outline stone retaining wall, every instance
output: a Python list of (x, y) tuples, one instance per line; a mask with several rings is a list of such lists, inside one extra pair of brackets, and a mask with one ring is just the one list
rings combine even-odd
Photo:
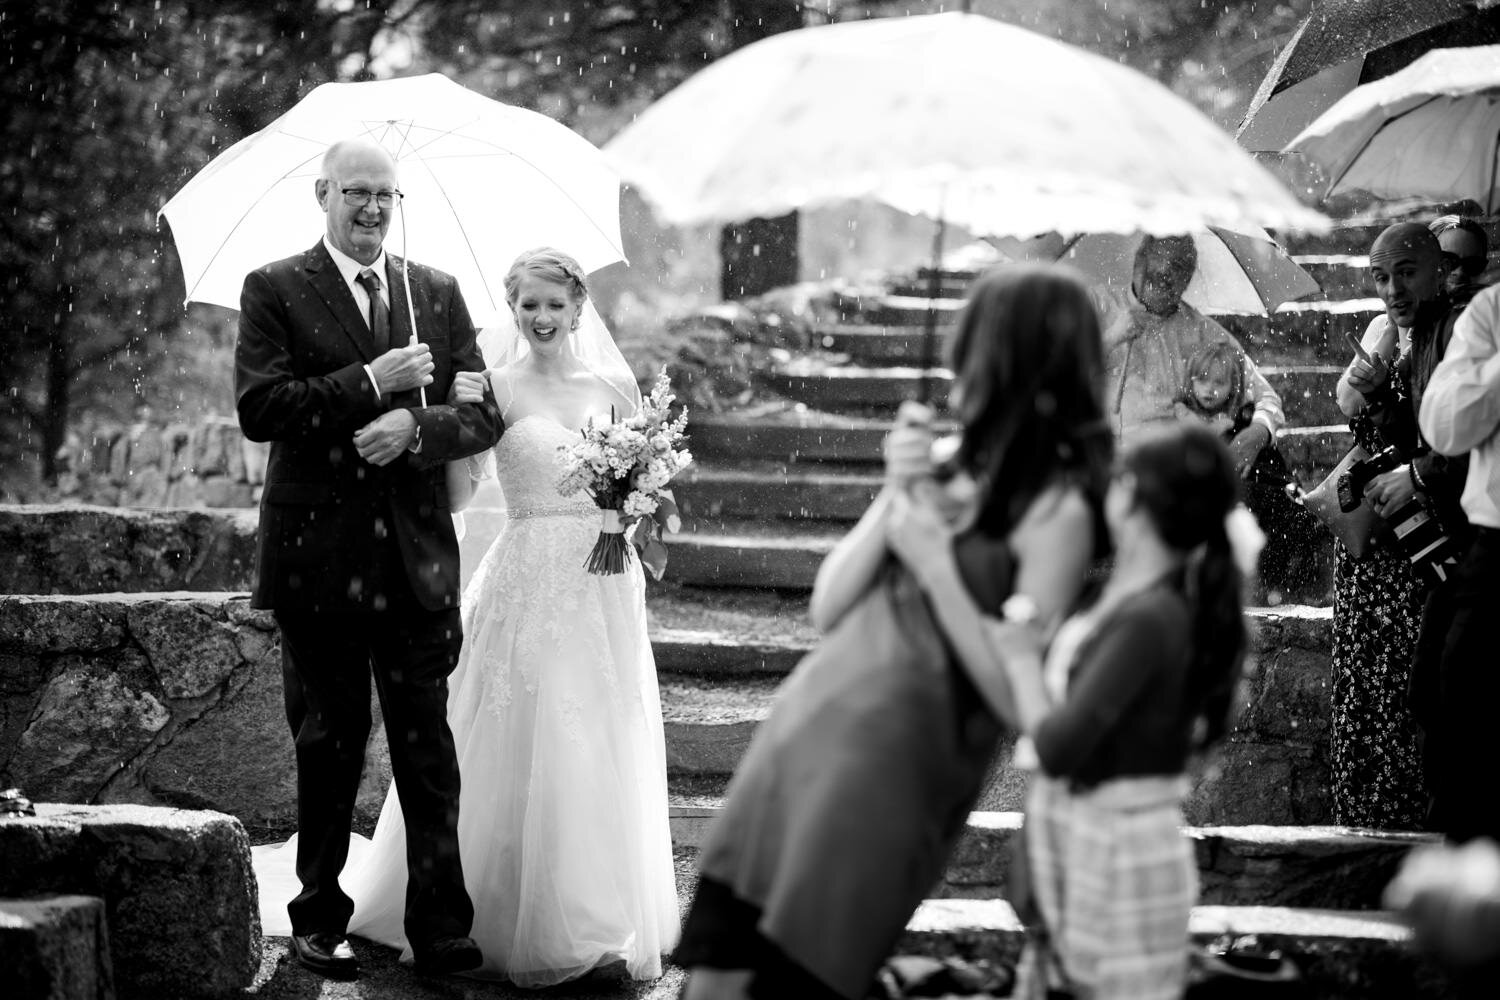
[(59, 456), (62, 468), (58, 487), (65, 498), (73, 502), (124, 507), (249, 507), (257, 503), (270, 446), (245, 440), (234, 416), (208, 415), (196, 423), (156, 423), (144, 421), (129, 425), (99, 424), (73, 433)]
[[(0, 598), (0, 786), (18, 785), (35, 801), (71, 803), (134, 803), (218, 810), (237, 816), (251, 832), (289, 829), (295, 825), (295, 760), (283, 706), (279, 639), (270, 613), (250, 609), (245, 595), (180, 593), (172, 594)], [(373, 827), (390, 777), (383, 729), (377, 722), (368, 747), (366, 772), (356, 807), (360, 823)], [(372, 697), (372, 718), (381, 717)]]
[[(17, 784), (37, 801), (88, 803), (128, 802), (214, 809), (237, 816), (252, 832), (289, 829), (294, 824), (295, 764), (282, 706), (278, 636), (269, 613), (250, 610), (244, 595), (179, 593), (0, 597), (0, 784)], [(1328, 750), (1329, 666), (1327, 609), (1286, 608), (1252, 614), (1258, 627), (1244, 713), (1226, 745), (1198, 775), (1187, 813), (1190, 824), (1313, 824), (1330, 822)], [(377, 720), (358, 806), (360, 822), (372, 825), (390, 776), (384, 736)], [(1013, 772), (1002, 777), (1007, 786), (1020, 778)], [(1000, 808), (1018, 808), (1013, 795)]]

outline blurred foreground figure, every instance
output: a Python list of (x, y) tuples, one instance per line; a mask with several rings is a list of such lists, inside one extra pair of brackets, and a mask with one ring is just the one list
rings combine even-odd
[(886, 445), (886, 483), (870, 508), (819, 569), (809, 612), (825, 636), (789, 677), (731, 782), (725, 807), (700, 854), (701, 877), (675, 959), (690, 970), (685, 998), (864, 998), (914, 910), (935, 884), (976, 800), (1006, 722), (1015, 718), (1011, 689), (990, 633), (1004, 618), (1038, 644), (1077, 604), (1088, 566), (1103, 546), (1101, 515), (1111, 444), (1101, 407), (1102, 353), (1097, 317), (1084, 286), (1065, 267), (1039, 266), (995, 271), (976, 281), (947, 347), (955, 380), (950, 402), (962, 432), (953, 461), (934, 469), (929, 410), (905, 403)]
[(1446, 756), (1434, 762), (1433, 785), (1435, 827), (1457, 841), (1479, 836), (1500, 839), (1500, 797), (1495, 794), (1493, 776), (1500, 761), (1500, 739), (1495, 726), (1495, 706), (1500, 705), (1500, 671), (1496, 665), (1500, 644), (1500, 286), (1482, 291), (1457, 320), (1448, 352), (1438, 364), (1421, 403), (1420, 426), (1435, 451), (1448, 455), (1469, 455), (1461, 499), (1462, 511), (1472, 526), (1472, 539), (1456, 570), (1444, 616), (1423, 623), (1423, 646), (1433, 648), (1432, 685), (1436, 690), (1432, 729), (1442, 734)]
[(1455, 975), (1463, 998), (1492, 998), (1500, 994), (1500, 846), (1490, 839), (1475, 839), (1461, 846), (1436, 845), (1419, 848), (1410, 854), (1384, 894), (1384, 906), (1401, 912), (1412, 926), (1418, 943), (1437, 957)]

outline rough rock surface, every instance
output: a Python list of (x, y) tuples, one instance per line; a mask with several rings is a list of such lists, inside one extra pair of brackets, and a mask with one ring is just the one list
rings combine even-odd
[[(0, 782), (20, 786), (33, 801), (133, 803), (214, 809), (234, 815), (258, 835), (285, 832), (295, 826), (295, 760), (283, 704), (279, 639), (270, 613), (252, 610), (242, 594), (101, 594), (89, 597), (0, 597)], [(355, 816), (362, 829), (373, 825), (390, 779), (385, 737), (372, 691), (373, 730)]]
[(245, 830), (235, 818), (218, 813), (126, 805), (92, 806), (39, 804), (34, 817), (10, 817), (0, 822), (0, 897), (18, 898), (43, 893), (66, 893), (96, 896), (105, 900), (116, 989), (121, 999), (231, 997), (251, 984), (260, 965), (262, 942), (256, 888)]
[(219, 591), (248, 590), (252, 583), (257, 512), (253, 509), (216, 510), (142, 509), (67, 506), (0, 505), (0, 594), (68, 594), (180, 590)]
[(38, 1000), (111, 1000), (115, 997), (104, 901), (96, 896), (68, 895), (46, 895), (24, 900), (0, 900), (0, 969), (5, 970), (7, 995)]

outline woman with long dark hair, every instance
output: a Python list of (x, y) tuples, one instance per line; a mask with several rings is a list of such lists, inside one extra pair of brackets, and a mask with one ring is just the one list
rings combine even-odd
[[(1029, 787), (1024, 832), (1031, 903), (1041, 921), (1028, 946), (1018, 997), (1042, 996), (1046, 987), (1096, 997), (1177, 998), (1185, 986), (1189, 914), (1198, 897), (1194, 851), (1180, 832), (1189, 758), (1225, 735), (1247, 641), (1241, 615), (1242, 563), (1252, 564), (1260, 535), (1250, 515), (1237, 504), (1238, 480), (1233, 459), (1221, 439), (1206, 425), (1182, 422), (1142, 430), (1129, 441), (1106, 499), (1105, 514), (1115, 545), (1115, 564), (1096, 601), (1060, 626), (1042, 663), (1029, 636), (1008, 636), (1006, 627), (995, 630), (1021, 730), (1029, 737), (1038, 767)], [(913, 531), (896, 544), (898, 555), (918, 565), (928, 557)]]
[[(1101, 406), (1102, 350), (1097, 318), (1084, 286), (1063, 267), (1032, 267), (991, 273), (976, 281), (948, 345), (955, 378), (950, 405), (962, 429), (955, 454), (937, 470), (932, 466), (930, 418), (925, 408), (906, 403), (886, 447), (886, 483), (869, 510), (820, 568), (809, 612), (826, 637), (789, 677), (730, 785), (726, 806), (702, 850), (700, 882), (676, 957), (691, 972), (684, 997), (863, 998), (914, 909), (934, 883), (977, 797), (1012, 706), (1006, 679), (986, 640), (984, 618), (1012, 608), (1029, 620), (1056, 621), (1073, 609), (1101, 540), (1100, 513), (1112, 445)], [(887, 536), (910, 494), (926, 498), (946, 545), (926, 592), (892, 554)]]

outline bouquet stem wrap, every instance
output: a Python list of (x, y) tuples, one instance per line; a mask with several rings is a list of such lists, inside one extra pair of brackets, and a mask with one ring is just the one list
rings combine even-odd
[(620, 510), (607, 508), (602, 510), (602, 521), (600, 533), (585, 565), (587, 572), (597, 575), (609, 575), (623, 573), (628, 562), (630, 547), (626, 539)]

